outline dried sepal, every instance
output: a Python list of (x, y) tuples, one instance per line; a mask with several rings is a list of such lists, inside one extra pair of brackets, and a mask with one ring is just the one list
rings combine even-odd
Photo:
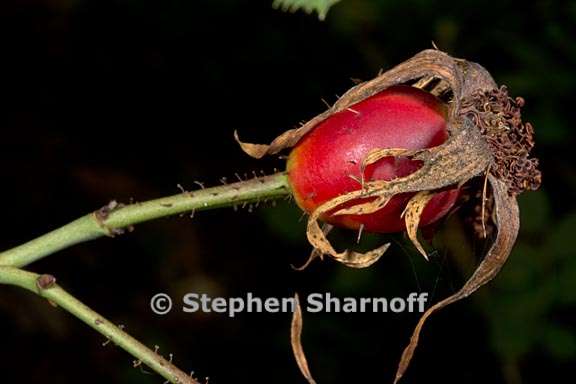
[(405, 220), (407, 234), (415, 247), (423, 255), (426, 260), (428, 260), (428, 255), (420, 243), (417, 237), (417, 232), (420, 221), (420, 218), (424, 209), (430, 200), (434, 197), (434, 193), (427, 191), (420, 191), (409, 200), (402, 214)]
[(494, 211), (497, 234), (493, 244), (484, 258), (470, 278), (459, 291), (429, 308), (421, 317), (411, 337), (410, 342), (403, 352), (397, 371), (394, 383), (397, 383), (404, 374), (409, 365), (419, 341), (420, 332), (425, 322), (431, 314), (448, 305), (467, 297), (496, 276), (508, 258), (516, 239), (519, 228), (519, 211), (516, 197), (509, 194), (507, 185), (502, 181), (491, 175), (488, 178), (492, 188), (492, 194), (494, 198)]
[(364, 203), (359, 203), (347, 208), (343, 208), (334, 212), (329, 216), (350, 215), (364, 215), (373, 213), (385, 207), (392, 197), (390, 194), (386, 194), (379, 194), (376, 198)]
[(303, 321), (302, 312), (299, 300), (298, 294), (295, 294), (294, 298), (295, 304), (291, 325), (291, 346), (298, 366), (303, 376), (305, 377), (309, 384), (316, 384), (310, 372), (306, 357), (301, 342), (301, 336), (303, 325)]
[(246, 143), (241, 141), (239, 137), (238, 133), (235, 129), (234, 133), (234, 137), (236, 141), (240, 146), (243, 151), (249, 155), (256, 158), (260, 158), (265, 156), (268, 152), (269, 145), (260, 144)]
[(423, 150), (411, 150), (403, 148), (383, 148), (381, 149), (374, 149), (369, 152), (363, 160), (361, 167), (362, 171), (369, 165), (373, 164), (387, 157), (406, 157), (413, 156), (422, 151)]
[[(292, 264), (292, 268), (297, 271), (302, 271), (308, 267), (316, 258), (318, 258), (322, 259), (323, 257), (323, 253), (319, 250), (315, 248), (313, 248), (304, 264), (298, 267), (293, 266)], [(331, 232), (334, 227), (333, 225), (327, 223), (323, 223), (321, 229), (322, 232), (324, 236), (326, 236)]]
[(306, 261), (300, 266), (296, 266), (292, 264), (291, 265), (292, 269), (296, 271), (302, 271), (306, 269), (314, 260), (318, 258), (322, 259), (323, 255), (318, 249), (312, 249)]
[[(318, 257), (319, 255), (328, 254), (337, 261), (349, 267), (358, 268), (364, 268), (373, 264), (383, 255), (390, 245), (390, 242), (373, 250), (364, 253), (347, 250), (338, 253), (333, 247), (320, 227), (318, 221), (318, 216), (313, 219), (308, 221), (307, 234), (308, 239), (318, 253), (313, 253), (314, 257)], [(312, 213), (312, 217), (319, 214), (318, 210)], [(305, 264), (308, 265), (309, 261)]]

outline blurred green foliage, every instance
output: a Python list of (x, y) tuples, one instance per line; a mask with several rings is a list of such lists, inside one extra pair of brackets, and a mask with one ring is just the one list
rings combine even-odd
[(324, 20), (331, 6), (342, 0), (274, 0), (273, 7), (282, 9), (282, 10), (291, 12), (295, 12), (299, 10), (302, 10), (308, 13), (316, 12), (320, 20)]

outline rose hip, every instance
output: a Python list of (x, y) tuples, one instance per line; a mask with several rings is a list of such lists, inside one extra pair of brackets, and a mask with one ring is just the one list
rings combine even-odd
[[(361, 188), (361, 163), (372, 149), (395, 148), (415, 150), (441, 145), (448, 137), (446, 126), (446, 108), (443, 102), (429, 93), (410, 86), (394, 86), (331, 116), (317, 125), (300, 140), (290, 154), (287, 167), (291, 186), (297, 203), (304, 210), (310, 213), (320, 205), (338, 196)], [(322, 216), (323, 221), (357, 230), (362, 224), (365, 230), (373, 232), (397, 232), (405, 229), (405, 224), (401, 216), (407, 202), (414, 194), (404, 193), (393, 197), (385, 207), (371, 214), (360, 215)], [(363, 176), (364, 180), (388, 180), (409, 175), (421, 166), (420, 162), (403, 157), (386, 157), (366, 167)], [(448, 212), (457, 199), (459, 189), (453, 188), (439, 193), (432, 198), (424, 210), (420, 222), (421, 227), (438, 220)], [(341, 206), (346, 207), (359, 202), (351, 201)]]

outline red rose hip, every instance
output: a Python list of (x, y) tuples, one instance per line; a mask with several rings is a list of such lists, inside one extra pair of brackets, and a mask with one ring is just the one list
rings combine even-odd
[[(421, 149), (441, 145), (448, 137), (446, 125), (446, 107), (441, 101), (431, 94), (410, 86), (393, 86), (342, 111), (334, 114), (316, 126), (298, 142), (290, 154), (287, 167), (289, 180), (297, 203), (302, 209), (310, 213), (320, 205), (340, 195), (360, 189), (361, 163), (371, 150), (388, 148)], [(405, 193), (393, 197), (386, 206), (374, 213), (363, 215), (322, 216), (323, 221), (357, 230), (362, 224), (367, 232), (395, 232), (405, 230), (405, 225), (401, 215), (413, 193)], [(409, 175), (420, 167), (420, 162), (403, 157), (386, 157), (366, 167), (364, 174), (364, 180), (388, 180)], [(458, 188), (437, 193), (428, 203), (421, 216), (420, 227), (438, 220), (448, 212), (458, 197)], [(340, 207), (354, 205), (358, 201), (351, 201)]]

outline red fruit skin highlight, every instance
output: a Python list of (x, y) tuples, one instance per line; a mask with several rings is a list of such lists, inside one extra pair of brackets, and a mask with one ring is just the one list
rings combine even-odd
[[(311, 212), (323, 203), (343, 194), (360, 189), (360, 184), (350, 176), (360, 179), (360, 168), (363, 160), (372, 149), (387, 148), (422, 149), (441, 145), (448, 137), (445, 105), (434, 96), (424, 91), (408, 86), (394, 86), (360, 102), (345, 110), (334, 114), (319, 124), (302, 138), (290, 153), (287, 166), (289, 180), (297, 203), (305, 212)], [(365, 231), (385, 233), (406, 230), (401, 214), (414, 192), (394, 196), (382, 210), (366, 215), (324, 216), (321, 220), (352, 229), (359, 229), (362, 224)], [(404, 158), (387, 157), (367, 167), (364, 173), (365, 180), (388, 180), (409, 175), (421, 166), (420, 162)], [(459, 192), (456, 187), (439, 193), (428, 203), (421, 216), (420, 227), (430, 224), (444, 216), (455, 203)], [(353, 205), (363, 200), (346, 203), (339, 208)]]

